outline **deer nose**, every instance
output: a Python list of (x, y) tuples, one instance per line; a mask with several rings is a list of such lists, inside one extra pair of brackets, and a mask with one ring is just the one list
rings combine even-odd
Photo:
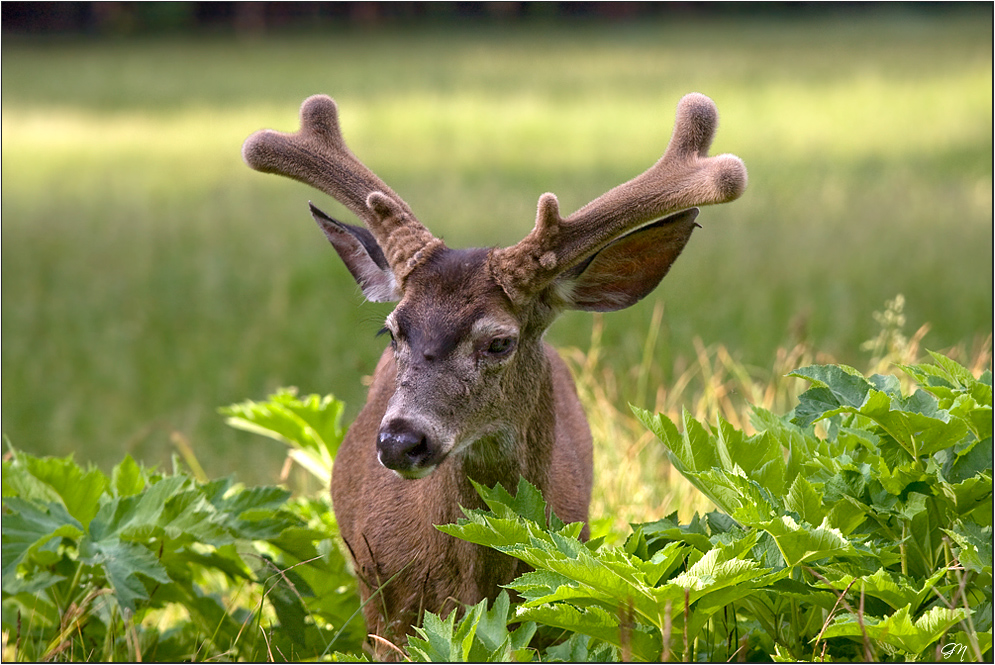
[(432, 459), (432, 453), (428, 437), (422, 430), (403, 420), (395, 420), (384, 424), (378, 434), (377, 441), (378, 459), (383, 466), (407, 478), (419, 478), (429, 474), (436, 466)]

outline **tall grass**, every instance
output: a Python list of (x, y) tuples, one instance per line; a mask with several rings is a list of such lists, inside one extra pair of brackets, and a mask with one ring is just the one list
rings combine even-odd
[(299, 101), (317, 91), (339, 99), (345, 134), (354, 151), (409, 201), (422, 220), (454, 246), (512, 243), (529, 231), (539, 193), (554, 190), (565, 208), (576, 207), (648, 167), (666, 146), (678, 97), (693, 89), (713, 96), (723, 116), (714, 150), (738, 153), (750, 168), (750, 186), (740, 202), (701, 212), (702, 227), (662, 286), (643, 304), (594, 322), (588, 314), (569, 314), (549, 332), (555, 345), (586, 349), (597, 334), (597, 366), (624, 377), (631, 367), (650, 369), (628, 395), (599, 387), (621, 413), (627, 400), (650, 404), (659, 385), (679, 404), (684, 371), (722, 346), (731, 364), (764, 367), (777, 350), (801, 339), (845, 362), (857, 362), (860, 343), (876, 334), (870, 312), (898, 292), (906, 294), (909, 319), (933, 323), (922, 344), (939, 349), (986, 338), (992, 322), (991, 41), (987, 23), (970, 16), (915, 17), (900, 14), (843, 21), (674, 21), (639, 25), (319, 33), (243, 41), (220, 37), (110, 41), (9, 39), (2, 41), (3, 114), (2, 285), (3, 430), (25, 451), (77, 455), (107, 466), (127, 451), (149, 462), (168, 460), (173, 440), (187, 439), (211, 476), (235, 470), (247, 481), (271, 481), (281, 465), (280, 451), (225, 428), (213, 409), (287, 385), (343, 397), (355, 414), (381, 346), (372, 338), (388, 308), (361, 304), (356, 288), (305, 213), (308, 198), (347, 218), (340, 207), (303, 186), (250, 172), (238, 159), (241, 140), (259, 127), (294, 128)]
[[(700, 514), (715, 509), (709, 500), (671, 467), (665, 447), (624, 405), (630, 400), (680, 423), (685, 412), (698, 421), (714, 424), (720, 417), (750, 436), (756, 432), (750, 418), (754, 406), (776, 413), (788, 413), (798, 402), (798, 396), (811, 386), (807, 381), (788, 376), (793, 370), (814, 364), (833, 364), (838, 361), (803, 340), (790, 347), (780, 347), (768, 365), (754, 368), (741, 362), (721, 343), (706, 346), (699, 337), (693, 340), (695, 352), (691, 360), (679, 359), (672, 370), (673, 382), (659, 383), (660, 368), (653, 358), (663, 309), (658, 305), (645, 339), (644, 362), (624, 372), (604, 362), (603, 317), (597, 316), (589, 347), (564, 349), (564, 355), (574, 371), (580, 397), (598, 445), (591, 513), (596, 528), (607, 534), (627, 533), (627, 524), (654, 521), (677, 511), (682, 524), (688, 522), (696, 511)], [(872, 314), (879, 331), (861, 347), (863, 357), (859, 369), (865, 374), (896, 374), (906, 395), (915, 391), (910, 378), (897, 367), (925, 361), (926, 354), (921, 344), (931, 326), (923, 324), (908, 334), (904, 296), (898, 295)], [(944, 350), (945, 354), (964, 364), (976, 377), (992, 366), (992, 336), (969, 348), (962, 345)]]

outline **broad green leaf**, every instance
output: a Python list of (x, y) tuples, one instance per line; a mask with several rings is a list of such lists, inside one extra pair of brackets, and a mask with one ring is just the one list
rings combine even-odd
[(847, 536), (851, 534), (867, 520), (871, 508), (851, 497), (844, 497), (831, 505), (825, 519), (830, 526), (839, 530), (842, 535)]
[(842, 365), (814, 365), (796, 370), (788, 375), (810, 380), (815, 386), (799, 396), (799, 403), (795, 410), (792, 421), (804, 428), (823, 418), (827, 412), (832, 412), (844, 406), (858, 408), (863, 404), (872, 386), (856, 369)]
[(743, 471), (745, 476), (755, 481), (761, 486), (775, 495), (782, 495), (785, 490), (785, 469), (784, 450), (778, 440), (773, 435), (763, 432), (747, 437), (724, 419), (718, 418), (717, 435), (713, 439), (723, 469), (731, 471), (738, 467)]
[(116, 539), (108, 539), (97, 542), (84, 537), (80, 543), (79, 561), (103, 570), (105, 576), (118, 602), (123, 609), (134, 612), (137, 601), (148, 599), (148, 592), (138, 575), (143, 576), (161, 583), (167, 583), (171, 580), (152, 552), (146, 547), (132, 543), (122, 542)]
[[(670, 515), (654, 522), (632, 525), (633, 531), (629, 538), (637, 539), (641, 536), (646, 546), (643, 555), (636, 554), (642, 558), (648, 559), (659, 550), (661, 546), (673, 541), (685, 542), (704, 552), (709, 550), (712, 546), (707, 532), (696, 513), (688, 525), (679, 524), (676, 511)], [(627, 540), (626, 551), (635, 554), (630, 548)]]
[(669, 581), (668, 585), (682, 590), (686, 589), (690, 591), (690, 602), (694, 603), (699, 599), (722, 588), (746, 583), (766, 574), (769, 570), (761, 568), (757, 562), (735, 558), (730, 558), (728, 554), (718, 549), (713, 549), (708, 552), (697, 562), (686, 571), (678, 575)]
[[(628, 631), (621, 628), (621, 615), (623, 604), (616, 612), (610, 612), (600, 606), (581, 608), (565, 603), (557, 603), (531, 607), (520, 607), (514, 618), (519, 621), (532, 621), (583, 634), (611, 644), (621, 649), (624, 645), (635, 659), (642, 661), (654, 661), (659, 660), (662, 650), (659, 633), (645, 626), (638, 624)], [(672, 610), (676, 624), (682, 611), (681, 607), (674, 606)]]
[(509, 597), (506, 591), (502, 591), (494, 601), (490, 610), (481, 611), (477, 623), (472, 646), (468, 654), (468, 659), (472, 661), (484, 661), (493, 662), (515, 660), (531, 660), (531, 655), (527, 648), (536, 630), (535, 623), (527, 622), (521, 625), (512, 632), (508, 630), (509, 615), (511, 606)]
[(422, 626), (414, 628), (418, 634), (409, 638), (408, 652), (414, 659), (429, 662), (490, 662), (527, 659), (529, 655), (525, 650), (535, 630), (535, 624), (526, 623), (512, 632), (508, 631), (510, 604), (507, 592), (502, 591), (494, 601), (489, 611), (486, 599), (469, 608), (457, 624), (456, 619), (458, 612), (453, 610), (445, 620), (432, 613), (426, 613)]
[(85, 527), (97, 512), (99, 508), (99, 499), (107, 487), (107, 478), (96, 467), (85, 471), (74, 462), (71, 455), (64, 458), (48, 457), (40, 458), (16, 452), (8, 474), (8, 463), (4, 463), (4, 484), (10, 483), (22, 498), (39, 500), (44, 502), (58, 499), (63, 503), (69, 513)]
[(817, 454), (825, 447), (826, 443), (818, 439), (808, 430), (802, 428), (790, 421), (790, 416), (778, 416), (766, 410), (752, 405), (750, 418), (752, 426), (759, 432), (767, 432), (778, 442), (780, 446), (789, 452), (785, 464), (785, 483), (792, 483), (797, 476), (803, 461)]
[(957, 554), (959, 560), (967, 568), (975, 572), (990, 575), (992, 574), (993, 562), (992, 526), (983, 527), (970, 520), (957, 521), (953, 528), (943, 530), (959, 547)]
[(768, 532), (774, 539), (788, 567), (793, 567), (799, 564), (824, 558), (830, 556), (853, 556), (857, 554), (852, 545), (839, 530), (830, 527), (827, 521), (823, 521), (818, 528), (805, 524), (799, 524), (789, 516), (785, 516), (757, 526)]
[[(907, 606), (914, 612), (925, 602), (935, 599), (934, 588), (941, 593), (945, 590), (935, 586), (948, 572), (943, 567), (926, 580), (918, 580), (880, 568), (872, 574), (859, 577), (852, 587), (853, 593), (861, 593), (882, 600), (895, 611)], [(836, 578), (816, 581), (815, 586), (840, 592), (848, 587), (855, 578), (851, 574)]]
[[(966, 389), (970, 389), (979, 383), (979, 380), (974, 378), (968, 369), (944, 355), (936, 352), (927, 350), (936, 365), (940, 367), (950, 380), (957, 385)], [(987, 404), (991, 405), (990, 397)]]
[(263, 435), (291, 445), (293, 458), (326, 484), (330, 479), (333, 458), (346, 433), (340, 422), (345, 405), (331, 396), (322, 397), (314, 394), (298, 399), (295, 388), (281, 388), (264, 402), (248, 401), (219, 409), (220, 414), (227, 416), (226, 423), (233, 427)]
[(939, 481), (939, 486), (945, 496), (953, 501), (953, 507), (958, 515), (965, 516), (980, 506), (991, 503), (993, 488), (991, 471), (974, 476), (956, 484)]
[(164, 478), (140, 494), (116, 498), (103, 504), (89, 526), (90, 537), (95, 541), (114, 538), (127, 532), (129, 539), (152, 533), (155, 529), (160, 516), (169, 498), (190, 481), (185, 476), (177, 475)]
[(822, 496), (812, 485), (804, 475), (798, 475), (792, 484), (785, 499), (785, 509), (798, 513), (802, 520), (811, 524), (820, 524), (826, 516), (826, 509), (824, 505)]
[(914, 457), (931, 454), (939, 450), (953, 446), (962, 440), (968, 432), (966, 424), (961, 420), (949, 418), (949, 414), (943, 411), (934, 411), (935, 415), (926, 415), (922, 413), (892, 408), (892, 401), (883, 393), (874, 393), (863, 407), (855, 411), (874, 420), (909, 452)]
[(35, 552), (45, 547), (54, 539), (68, 538), (77, 539), (84, 535), (83, 526), (75, 518), (70, 515), (63, 504), (59, 502), (50, 502), (45, 505), (15, 497), (7, 497), (3, 500), (4, 510), (10, 512), (3, 517), (2, 540), (2, 576), (4, 589), (9, 584), (8, 580), (15, 576), (18, 565)]
[(516, 493), (513, 497), (500, 483), (493, 488), (488, 488), (471, 480), (475, 488), (490, 510), (501, 517), (520, 516), (541, 526), (547, 525), (547, 511), (551, 515), (549, 525), (554, 529), (560, 529), (565, 525), (549, 511), (548, 505), (537, 488), (520, 476)]
[(126, 455), (123, 461), (113, 468), (111, 478), (111, 486), (117, 496), (131, 496), (139, 493), (146, 488), (147, 483), (147, 479), (141, 468), (130, 455)]
[(679, 432), (675, 424), (666, 416), (662, 414), (653, 415), (630, 404), (630, 408), (640, 421), (665, 444), (676, 467), (684, 474), (706, 471), (713, 468), (720, 468), (722, 464), (716, 451), (712, 434), (685, 410), (682, 414), (683, 433)]
[[(789, 578), (782, 578), (768, 585), (769, 590), (775, 594), (779, 600), (786, 597), (800, 601), (804, 604), (809, 603), (828, 611), (833, 609), (838, 604), (838, 594), (818, 588), (818, 586), (826, 587), (824, 584), (815, 586)], [(833, 588), (846, 588), (834, 583)]]
[(913, 622), (910, 616), (910, 606), (905, 606), (886, 618), (882, 619), (868, 615), (863, 615), (861, 626), (853, 614), (845, 614), (838, 617), (823, 633), (822, 638), (843, 637), (863, 639), (864, 630), (870, 638), (888, 644), (916, 657), (941, 637), (952, 627), (970, 615), (969, 610), (962, 608), (950, 609), (945, 607), (935, 606)]
[(887, 492), (897, 497), (905, 495), (912, 484), (924, 482), (929, 478), (921, 464), (915, 460), (909, 460), (899, 464), (889, 464), (882, 458), (878, 458), (873, 465), (877, 473), (877, 480)]
[(993, 466), (993, 444), (990, 436), (965, 447), (962, 451), (950, 456), (944, 464), (942, 470), (943, 477), (950, 483), (958, 483), (972, 478), (987, 471), (990, 477)]
[(565, 662), (569, 663), (592, 662), (615, 662), (620, 660), (618, 650), (612, 645), (594, 640), (589, 636), (582, 633), (573, 632), (562, 643), (551, 646), (546, 649), (546, 657), (541, 660), (545, 662)]

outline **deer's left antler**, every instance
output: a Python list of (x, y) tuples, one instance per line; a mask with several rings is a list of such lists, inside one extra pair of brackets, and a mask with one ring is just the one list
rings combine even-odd
[(244, 143), (242, 153), (244, 161), (254, 170), (282, 175), (308, 184), (336, 199), (363, 220), (382, 250), (398, 282), (402, 287), (407, 276), (434, 248), (443, 245), (416, 218), (404, 200), (352, 154), (344, 142), (340, 129), (336, 104), (329, 96), (315, 95), (305, 100), (300, 109), (301, 128), (292, 134), (263, 129), (251, 135)]

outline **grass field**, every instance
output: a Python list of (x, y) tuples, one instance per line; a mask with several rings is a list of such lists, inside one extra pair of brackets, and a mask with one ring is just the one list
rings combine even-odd
[[(211, 476), (236, 472), (251, 483), (276, 480), (283, 450), (225, 427), (215, 408), (292, 384), (307, 392), (336, 393), (356, 411), (383, 341), (372, 339), (389, 307), (362, 303), (356, 287), (307, 214), (307, 200), (346, 216), (340, 207), (305, 186), (252, 172), (240, 162), (240, 142), (258, 127), (295, 128), (298, 103), (313, 92), (328, 92), (339, 101), (346, 139), (354, 151), (410, 203), (423, 222), (453, 246), (513, 244), (532, 227), (538, 195), (552, 190), (569, 211), (648, 167), (666, 147), (678, 98), (696, 89), (717, 102), (722, 117), (713, 152), (736, 152), (750, 170), (750, 186), (741, 201), (702, 212), (694, 239), (660, 288), (645, 303), (602, 319), (601, 360), (625, 385), (616, 400), (642, 400), (630, 369), (650, 362), (652, 383), (671, 383), (682, 360), (696, 357), (695, 341), (726, 346), (740, 363), (769, 369), (778, 348), (803, 338), (845, 363), (866, 364), (860, 344), (878, 331), (871, 313), (902, 292), (911, 327), (931, 323), (924, 347), (973, 346), (992, 332), (992, 51), (990, 10), (977, 15), (887, 16), (817, 21), (690, 20), (634, 25), (317, 32), (245, 40), (219, 36), (110, 41), (4, 38), (2, 48), (2, 428), (16, 446), (32, 453), (68, 454), (109, 467), (126, 451), (148, 462), (167, 462), (177, 439), (188, 440)], [(591, 315), (572, 314), (555, 324), (548, 337), (559, 346), (588, 348), (593, 326)], [(658, 303), (665, 303), (652, 349), (644, 349)]]

